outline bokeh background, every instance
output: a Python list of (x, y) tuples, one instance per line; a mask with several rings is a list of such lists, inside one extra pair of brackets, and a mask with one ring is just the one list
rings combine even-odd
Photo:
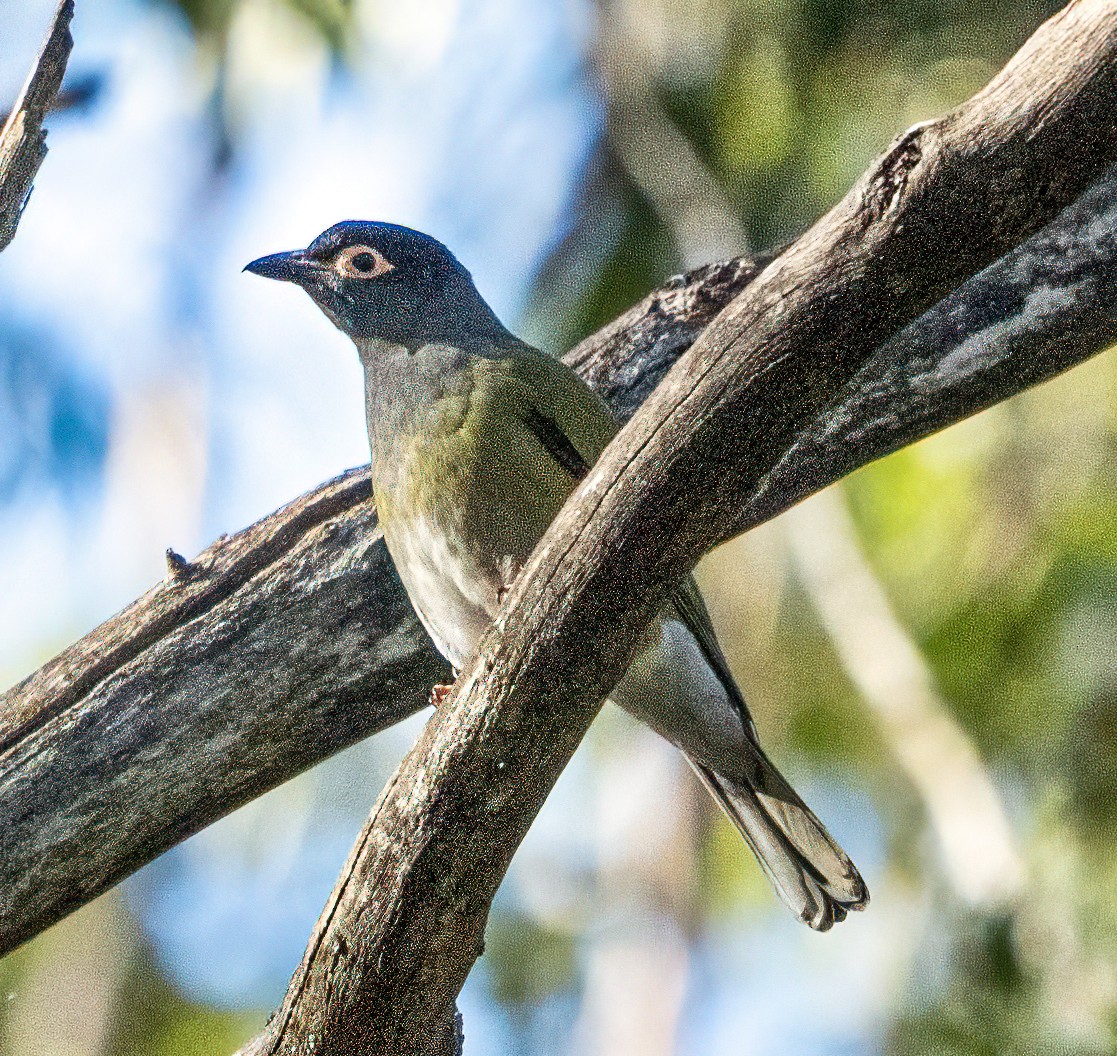
[[(296, 291), (240, 274), (246, 260), (305, 242), (338, 218), (389, 219), (426, 229), (454, 247), (501, 315), (539, 345), (558, 353), (681, 267), (779, 244), (813, 221), (900, 129), (958, 103), (983, 84), (1057, 3), (992, 0), (331, 0), (78, 0), (70, 83), (79, 104), (51, 119), (49, 154), (14, 244), (0, 258), (0, 684), (11, 684), (161, 578), (167, 545), (189, 555), (365, 457), (359, 370), (351, 348)], [(1117, 468), (1116, 360), (1110, 354), (882, 462), (710, 556), (699, 569), (718, 629), (770, 750), (859, 863), (873, 890), (872, 908), (824, 937), (807, 932), (777, 904), (746, 849), (667, 746), (617, 713), (604, 712), (534, 826), (495, 904), (486, 953), (463, 994), (467, 1054), (932, 1056), (1112, 1054), (1117, 1044)], [(281, 995), (358, 826), (418, 727), (412, 722), (340, 755), (213, 826), (0, 963), (0, 1052), (7, 1056), (186, 1056), (229, 1052), (257, 1031)], [(0, 0), (0, 99), (13, 101), (51, 14), (51, 0)]]

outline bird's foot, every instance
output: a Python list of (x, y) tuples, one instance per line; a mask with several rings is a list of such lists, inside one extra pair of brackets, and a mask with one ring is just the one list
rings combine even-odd
[(450, 695), (454, 688), (453, 684), (435, 684), (431, 690), (429, 703), (436, 708), (440, 707)]

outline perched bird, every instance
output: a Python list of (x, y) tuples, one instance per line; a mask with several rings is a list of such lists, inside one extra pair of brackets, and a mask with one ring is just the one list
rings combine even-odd
[[(564, 364), (521, 341), (506, 329), (479, 294), (469, 273), (443, 244), (426, 235), (394, 224), (350, 221), (332, 226), (303, 250), (265, 256), (247, 265), (247, 272), (300, 285), (356, 347), (363, 367), (374, 498), (387, 546), (418, 615), (438, 648), (457, 670), (465, 666), (497, 612), (505, 592), (576, 484), (594, 463), (618, 428), (603, 401)], [(764, 754), (744, 699), (732, 676), (695, 583), (690, 577), (680, 584), (644, 637), (632, 665), (610, 698), (680, 747), (749, 844), (782, 900), (810, 927), (823, 931), (869, 901), (866, 887), (852, 862)]]

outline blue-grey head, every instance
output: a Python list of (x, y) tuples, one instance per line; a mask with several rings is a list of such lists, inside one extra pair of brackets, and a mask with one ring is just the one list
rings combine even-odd
[(477, 291), (469, 273), (445, 245), (425, 234), (399, 225), (379, 222), (343, 221), (323, 232), (306, 249), (268, 255), (246, 265), (247, 272), (300, 285), (335, 325), (361, 347), (377, 339), (414, 350), (428, 344), (446, 344), (467, 350), (475, 346), (500, 346), (515, 342)]

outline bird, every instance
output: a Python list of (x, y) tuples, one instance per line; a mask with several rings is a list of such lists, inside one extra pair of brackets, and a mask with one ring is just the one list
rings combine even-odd
[[(499, 610), (503, 597), (556, 514), (620, 428), (602, 398), (560, 360), (524, 342), (506, 328), (478, 291), (469, 272), (443, 243), (419, 231), (387, 222), (343, 221), (321, 233), (304, 249), (267, 255), (246, 265), (246, 272), (300, 286), (335, 326), (353, 341), (363, 368), (373, 495), (385, 543), (418, 617), (441, 654), (458, 670), (464, 669)], [(676, 587), (640, 640), (636, 656), (609, 698), (676, 745), (748, 843), (781, 900), (812, 929), (823, 931), (868, 903), (868, 889), (853, 863), (766, 755), (692, 576)]]

